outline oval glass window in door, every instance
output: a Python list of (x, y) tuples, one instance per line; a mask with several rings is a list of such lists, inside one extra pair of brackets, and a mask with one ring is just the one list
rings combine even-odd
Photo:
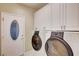
[(45, 45), (45, 49), (48, 56), (73, 56), (73, 53), (71, 48), (66, 41), (60, 38), (54, 37), (50, 38), (49, 38), (46, 43)]
[(12, 39), (15, 40), (18, 38), (19, 34), (19, 25), (17, 21), (15, 20), (13, 21), (12, 21), (10, 29), (10, 34)]

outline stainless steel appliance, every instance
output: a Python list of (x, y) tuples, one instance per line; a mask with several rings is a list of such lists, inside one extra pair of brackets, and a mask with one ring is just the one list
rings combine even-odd
[(45, 49), (48, 56), (73, 56), (73, 52), (71, 48), (68, 43), (64, 40), (63, 35), (64, 37), (64, 32), (51, 32), (51, 34), (50, 38), (46, 41), (45, 45)]

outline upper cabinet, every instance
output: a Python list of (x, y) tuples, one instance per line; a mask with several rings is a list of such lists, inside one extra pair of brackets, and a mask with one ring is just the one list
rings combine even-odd
[(45, 28), (50, 26), (52, 24), (50, 23), (51, 21), (50, 22), (51, 16), (51, 11), (50, 13), (51, 9), (49, 8), (51, 8), (50, 4), (48, 4), (42, 8), (35, 13), (34, 18), (34, 25), (35, 29), (39, 30), (43, 30)]
[(39, 29), (43, 29), (54, 30), (79, 30), (79, 4), (75, 3), (77, 4), (73, 3), (72, 4), (70, 3), (65, 4), (67, 3), (50, 3), (52, 4), (48, 4), (41, 9), (36, 12), (34, 18), (34, 24), (35, 28)]
[(65, 7), (64, 9), (65, 5), (66, 4), (54, 3), (50, 5), (52, 6), (51, 10), (51, 18), (52, 16), (51, 21), (51, 29), (58, 30), (64, 29), (65, 21)]
[(69, 30), (79, 30), (79, 4), (75, 3), (69, 3), (71, 4), (66, 4), (66, 29)]

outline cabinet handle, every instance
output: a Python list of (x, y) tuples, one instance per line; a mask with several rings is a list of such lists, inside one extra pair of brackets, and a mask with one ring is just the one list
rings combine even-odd
[(65, 31), (66, 27), (64, 24), (64, 29)]
[(2, 56), (5, 56), (3, 53)]
[(61, 30), (65, 30), (66, 26), (64, 25), (65, 26), (61, 26)]
[(61, 29), (62, 31), (62, 27), (61, 25)]
[(37, 30), (37, 27), (34, 29)]
[(47, 29), (45, 28), (47, 27), (43, 27), (43, 30)]

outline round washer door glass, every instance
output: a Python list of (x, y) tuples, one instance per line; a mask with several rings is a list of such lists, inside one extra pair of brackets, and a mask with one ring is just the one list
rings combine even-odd
[(19, 34), (19, 25), (17, 21), (15, 20), (13, 21), (12, 21), (10, 29), (11, 38), (14, 40), (16, 40), (18, 38)]
[(73, 53), (70, 47), (67, 43), (67, 42), (64, 41), (64, 40), (57, 38), (51, 38), (49, 39), (48, 39), (45, 45), (46, 52), (48, 56), (73, 56)]
[(33, 46), (34, 50), (39, 51), (40, 50), (42, 46), (42, 42), (40, 36), (39, 35), (39, 31), (36, 31), (32, 38), (32, 48)]

